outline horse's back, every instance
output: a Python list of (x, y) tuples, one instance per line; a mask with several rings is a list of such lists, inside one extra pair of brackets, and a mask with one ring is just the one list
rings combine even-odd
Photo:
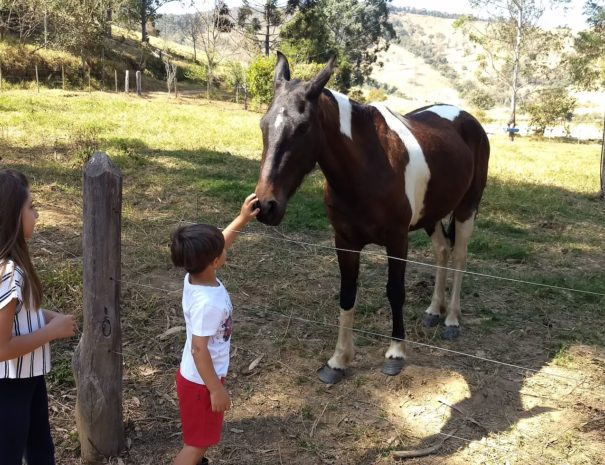
[[(431, 169), (431, 181), (425, 202), (434, 206), (449, 204), (451, 202), (455, 204), (451, 211), (456, 210), (457, 215), (461, 220), (465, 220), (477, 211), (487, 179), (487, 173), (490, 148), (488, 137), (479, 121), (469, 113), (452, 105), (433, 105), (418, 109), (404, 116), (423, 147), (427, 161)], [(435, 207), (429, 210), (438, 211), (442, 209)], [(429, 223), (436, 218), (425, 218)]]

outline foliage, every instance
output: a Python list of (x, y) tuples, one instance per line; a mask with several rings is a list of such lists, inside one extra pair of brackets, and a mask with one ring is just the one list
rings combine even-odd
[(389, 21), (388, 0), (372, 0), (368, 1), (352, 0), (318, 0), (306, 8), (302, 8), (295, 16), (292, 21), (283, 27), (281, 33), (282, 40), (297, 59), (324, 62), (334, 55), (338, 56), (341, 65), (346, 63), (347, 74), (341, 81), (343, 89), (355, 84), (362, 84), (370, 74), (380, 52), (387, 49), (395, 34), (393, 27)]
[(149, 38), (147, 27), (154, 26), (158, 16), (158, 10), (161, 6), (176, 0), (118, 0), (114, 3), (113, 8), (116, 13), (116, 20), (121, 24), (127, 27), (132, 28), (139, 27), (141, 32), (141, 42), (148, 42)]
[(251, 63), (248, 69), (247, 75), (247, 79), (249, 86), (249, 95), (260, 104), (263, 105), (269, 104), (272, 98), (273, 90), (273, 79), (275, 64), (275, 60), (273, 57), (257, 56)]
[(525, 111), (530, 115), (530, 120), (529, 124), (537, 134), (542, 135), (547, 127), (559, 124), (566, 125), (572, 118), (576, 103), (575, 99), (569, 95), (565, 88), (548, 88), (537, 93), (530, 103), (526, 104)]
[(279, 35), (277, 31), (279, 27), (283, 24), (285, 17), (285, 7), (277, 0), (265, 0), (257, 2), (252, 2), (249, 0), (243, 0), (242, 5), (238, 11), (237, 24), (241, 32), (245, 34), (249, 40), (256, 43), (267, 57), (270, 53), (270, 49), (275, 47)]
[(587, 89), (605, 88), (605, 4), (601, 5), (597, 2), (588, 0), (585, 6), (585, 13), (588, 17), (588, 22), (591, 27), (587, 30), (580, 32), (575, 40), (574, 47), (574, 51), (569, 58), (573, 78), (575, 83), (581, 87)]
[(484, 86), (494, 89), (505, 89), (510, 96), (511, 112), (511, 120), (515, 121), (517, 100), (523, 98), (529, 89), (530, 84), (547, 86), (554, 83), (561, 84), (561, 72), (563, 68), (556, 54), (562, 50), (564, 33), (543, 31), (536, 24), (547, 7), (568, 3), (570, 0), (518, 0), (511, 2), (507, 0), (470, 0), (471, 5), (489, 15), (484, 29), (479, 28), (470, 16), (462, 17), (455, 22), (455, 27), (461, 28), (471, 41), (482, 47), (485, 53), (478, 57), (480, 68), (478, 78)]
[(379, 88), (371, 88), (368, 93), (367, 100), (371, 102), (381, 102), (386, 100), (387, 96), (384, 90), (385, 89)]

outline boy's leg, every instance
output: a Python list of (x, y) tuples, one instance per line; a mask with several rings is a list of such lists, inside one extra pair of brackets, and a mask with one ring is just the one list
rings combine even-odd
[(35, 381), (35, 386), (31, 404), (30, 427), (25, 456), (28, 465), (55, 465), (55, 460), (54, 455), (55, 451), (50, 429), (48, 409), (48, 398), (45, 380), (43, 376), (33, 378)]
[(30, 423), (30, 409), (33, 386), (30, 379), (0, 379), (0, 410), (2, 418), (0, 422), (0, 462), (4, 465), (21, 465), (26, 445)]
[(172, 465), (196, 465), (201, 464), (204, 455), (208, 448), (199, 448), (191, 446), (185, 445), (183, 447), (172, 463)]

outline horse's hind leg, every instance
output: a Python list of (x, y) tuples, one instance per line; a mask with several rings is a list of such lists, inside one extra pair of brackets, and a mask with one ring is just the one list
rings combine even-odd
[(423, 326), (428, 327), (432, 327), (437, 325), (441, 314), (445, 313), (446, 309), (446, 299), (445, 294), (447, 274), (446, 266), (447, 268), (450, 252), (450, 245), (443, 231), (442, 223), (438, 222), (432, 230), (427, 229), (427, 232), (430, 236), (437, 266), (436, 270), (434, 290), (430, 306), (426, 310), (422, 322)]
[(443, 339), (454, 339), (458, 337), (459, 333), (459, 319), (461, 314), (460, 297), (462, 281), (466, 264), (468, 243), (474, 228), (474, 224), (475, 212), (473, 211), (469, 217), (463, 221), (456, 219), (455, 226), (456, 230), (455, 235), (455, 244), (453, 248), (452, 257), (454, 272), (450, 301), (446, 311), (445, 329), (442, 335)]
[[(354, 309), (357, 290), (357, 281), (359, 270), (359, 252), (354, 252), (338, 250), (337, 253), (341, 277), (340, 302), (340, 312), (338, 338), (333, 356), (328, 361), (319, 371), (320, 380), (328, 384), (334, 384), (342, 380), (346, 369), (354, 357), (353, 326)], [(342, 241), (336, 236), (336, 245), (338, 249), (359, 250), (349, 244)]]

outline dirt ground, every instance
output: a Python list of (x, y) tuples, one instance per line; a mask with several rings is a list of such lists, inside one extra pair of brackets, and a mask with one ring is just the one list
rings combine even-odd
[[(504, 313), (518, 301), (515, 288), (492, 289), (492, 283), (469, 286), (463, 296), (464, 329), (459, 340), (448, 344), (439, 339), (439, 328), (427, 331), (419, 325), (419, 315), (430, 300), (432, 277), (430, 270), (409, 267), (408, 274), (408, 305), (406, 317), (409, 340), (467, 354), (473, 357), (408, 343), (408, 367), (396, 378), (379, 373), (388, 341), (389, 326), (391, 313), (383, 293), (384, 262), (371, 257), (362, 261), (362, 279), (359, 302), (369, 301), (367, 306), (359, 305), (356, 327), (376, 334), (356, 333), (357, 357), (343, 382), (333, 386), (323, 385), (315, 372), (330, 357), (336, 339), (338, 278), (335, 259), (330, 252), (295, 246), (285, 249), (251, 233), (239, 239), (221, 276), (232, 295), (235, 309), (235, 329), (228, 385), (234, 408), (227, 414), (222, 443), (207, 454), (214, 464), (394, 464), (393, 451), (429, 448), (443, 442), (434, 454), (404, 461), (416, 464), (605, 464), (602, 451), (605, 438), (605, 352), (599, 347), (575, 344), (558, 357), (548, 346), (548, 329), (558, 317), (554, 311), (549, 322), (539, 309), (536, 317), (523, 319), (524, 304), (507, 315), (518, 323), (491, 331), (484, 330), (485, 316), (476, 309), (483, 305)], [(152, 272), (134, 271), (130, 260), (141, 253), (129, 250), (129, 240), (125, 239), (123, 267), (124, 411), (128, 449), (111, 463), (136, 464), (168, 464), (181, 447), (174, 377), (184, 339), (179, 303), (181, 274), (169, 266)], [(52, 417), (60, 464), (79, 464), (77, 435), (73, 419), (75, 389), (63, 382), (51, 387)], [(50, 253), (78, 262), (78, 236), (61, 232), (64, 241), (53, 241), (49, 234), (40, 235)], [(417, 251), (410, 259), (430, 260), (429, 251)], [(535, 372), (482, 360), (486, 358), (529, 368)], [(267, 276), (288, 265), (288, 272), (269, 280)], [(165, 247), (165, 240), (151, 246)], [(329, 236), (325, 235), (322, 243), (329, 244)]]

